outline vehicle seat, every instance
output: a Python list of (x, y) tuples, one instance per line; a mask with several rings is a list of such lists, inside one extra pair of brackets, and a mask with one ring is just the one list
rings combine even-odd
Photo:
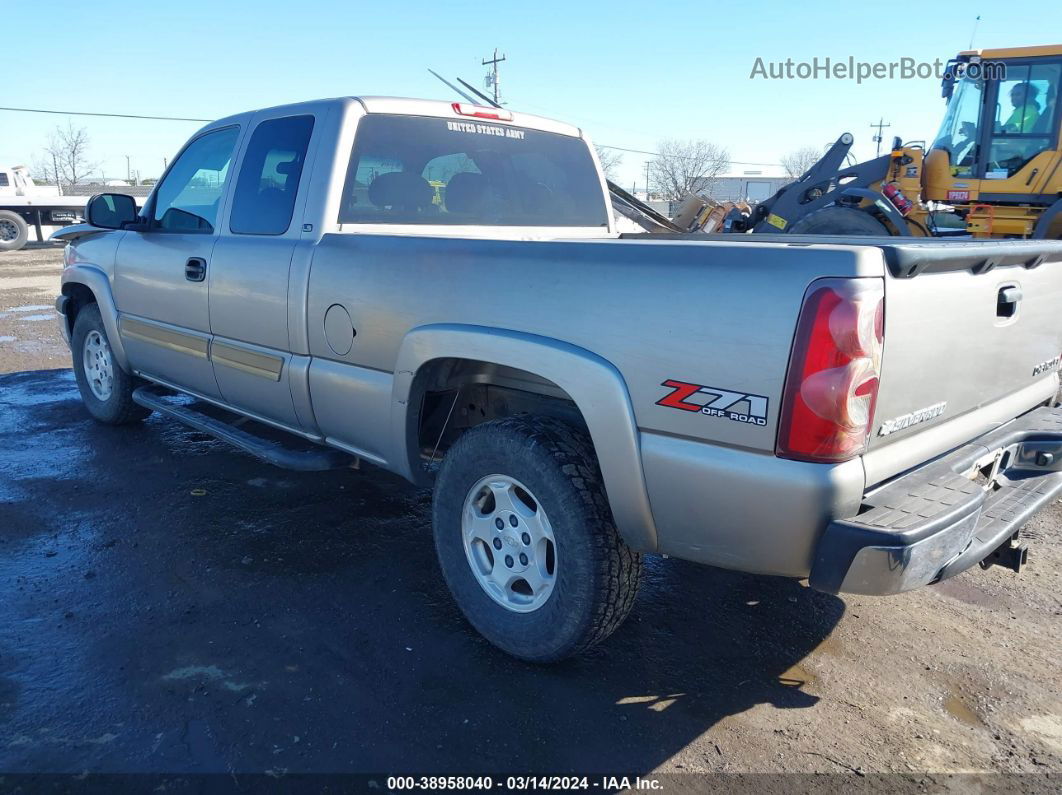
[(1038, 134), (1047, 134), (1051, 132), (1051, 122), (1053, 121), (1055, 106), (1054, 101), (1048, 101), (1043, 111), (1033, 126), (1032, 132)]
[(431, 206), (433, 193), (431, 186), (420, 176), (411, 172), (388, 172), (378, 176), (369, 184), (368, 197), (371, 203), (381, 209), (401, 210), (414, 213)]
[(446, 187), (445, 194), (445, 205), (448, 212), (457, 214), (472, 215), (481, 212), (485, 204), (488, 190), (487, 179), (481, 174), (473, 172), (461, 172), (452, 177)]

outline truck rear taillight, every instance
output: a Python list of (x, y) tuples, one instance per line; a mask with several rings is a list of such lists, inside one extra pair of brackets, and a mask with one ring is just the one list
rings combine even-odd
[(513, 121), (513, 115), (510, 111), (498, 108), (490, 108), (455, 102), (451, 104), (454, 112), (460, 115), (502, 121)]
[(849, 459), (865, 451), (874, 413), (883, 346), (884, 292), (882, 279), (861, 278), (857, 279), (825, 279), (814, 282), (806, 293), (797, 326), (784, 391), (776, 452), (780, 457), (817, 462), (836, 462)]

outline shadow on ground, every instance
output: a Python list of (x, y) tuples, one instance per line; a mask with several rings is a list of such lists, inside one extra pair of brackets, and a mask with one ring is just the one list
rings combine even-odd
[(400, 480), (375, 470), (305, 474), (280, 471), (158, 417), (132, 430), (103, 428), (86, 419), (68, 370), (0, 375), (0, 771), (187, 772), (214, 771), (648, 772), (726, 717), (765, 702), (784, 709), (813, 707), (817, 699), (804, 692), (800, 661), (829, 634), (843, 613), (842, 601), (785, 580), (753, 577), (654, 558), (632, 617), (607, 643), (580, 659), (550, 668), (526, 666), (494, 650), (470, 630), (453, 607), (437, 573), (429, 526), (429, 497)]

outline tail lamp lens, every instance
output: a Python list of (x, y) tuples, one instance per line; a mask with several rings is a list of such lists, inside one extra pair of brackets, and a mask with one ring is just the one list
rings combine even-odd
[(819, 462), (836, 462), (849, 459), (865, 451), (872, 422), (878, 389), (884, 334), (884, 292), (882, 279), (861, 278), (857, 279), (825, 279), (814, 282), (806, 293), (793, 344), (783, 399), (776, 454), (782, 457)]

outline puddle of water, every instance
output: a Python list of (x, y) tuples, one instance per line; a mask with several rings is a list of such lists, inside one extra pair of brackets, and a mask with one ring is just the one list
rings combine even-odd
[(42, 310), (53, 308), (48, 305), (24, 305), (22, 306), (10, 308), (8, 311), (21, 313), (30, 312), (39, 312)]
[(951, 693), (944, 701), (943, 706), (945, 711), (950, 715), (965, 725), (976, 727), (983, 727), (983, 723), (975, 711), (968, 706), (957, 694)]
[(11, 342), (16, 340), (16, 338), (12, 336), (0, 336), (0, 343), (2, 343)]
[(52, 319), (55, 316), (51, 314), (34, 314), (30, 315), (24, 315), (21, 319), (25, 321), (43, 321)]
[(803, 686), (817, 683), (818, 677), (799, 664), (795, 664), (778, 676), (778, 680), (781, 684), (790, 687), (803, 687)]

